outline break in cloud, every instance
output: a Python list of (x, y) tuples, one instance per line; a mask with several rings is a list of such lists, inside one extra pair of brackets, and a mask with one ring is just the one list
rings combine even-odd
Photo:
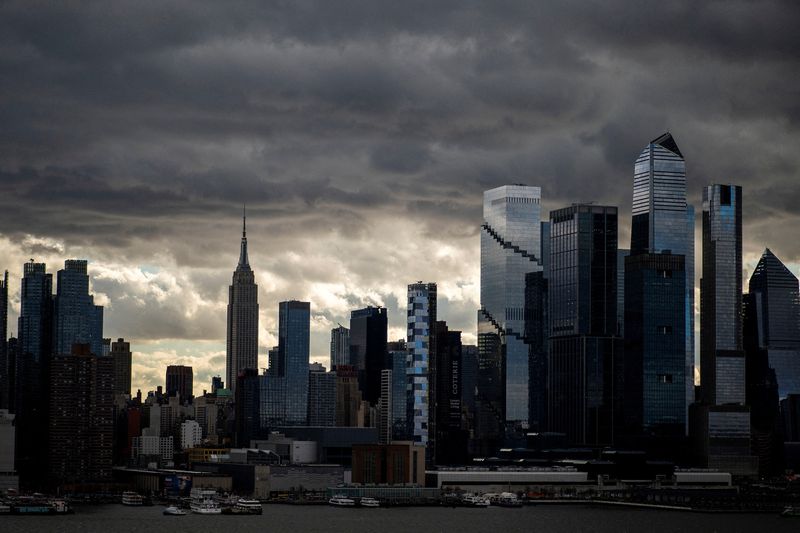
[(106, 336), (129, 338), (134, 344), (134, 386), (148, 390), (163, 382), (165, 364), (177, 362), (194, 365), (198, 393), (215, 373), (223, 374), (227, 286), (237, 259), (241, 204), (247, 202), (251, 259), (260, 288), (262, 365), (267, 348), (275, 343), (277, 301), (294, 298), (312, 301), (312, 356), (326, 360), (329, 327), (348, 322), (348, 310), (371, 303), (389, 307), (391, 338), (403, 337), (405, 285), (418, 279), (440, 283), (440, 316), (473, 341), (479, 290), (479, 231), (482, 190), (515, 181), (543, 187), (544, 211), (577, 201), (594, 201), (621, 206), (622, 244), (627, 243), (633, 161), (647, 142), (669, 128), (687, 158), (690, 200), (699, 207), (702, 185), (716, 180), (745, 186), (745, 260), (749, 269), (766, 245), (797, 271), (800, 192), (797, 148), (800, 90), (793, 74), (800, 71), (800, 5), (793, 1), (655, 2), (471, 2), (303, 1), (137, 2), (3, 2), (0, 10), (0, 268), (9, 268), (16, 288), (22, 263), (32, 257), (56, 271), (67, 257), (89, 258), (95, 296), (106, 306)]

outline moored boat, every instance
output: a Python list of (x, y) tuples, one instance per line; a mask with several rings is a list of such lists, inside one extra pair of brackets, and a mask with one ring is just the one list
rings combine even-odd
[(121, 503), (124, 505), (133, 506), (140, 506), (144, 504), (144, 498), (139, 494), (135, 492), (131, 491), (125, 491), (122, 495)]
[(489, 507), (490, 503), (489, 499), (482, 496), (472, 495), (464, 496), (462, 500), (464, 504), (469, 507)]
[(335, 495), (330, 498), (328, 503), (333, 506), (344, 507), (355, 507), (355, 500), (347, 497), (343, 495)]
[(493, 503), (499, 507), (512, 508), (522, 507), (523, 504), (515, 494), (506, 492), (501, 494)]
[(169, 516), (185, 516), (187, 513), (184, 511), (175, 506), (169, 506), (164, 509), (163, 514)]
[(366, 507), (375, 508), (380, 506), (380, 502), (377, 499), (369, 497), (362, 497), (359, 502), (359, 506)]
[(190, 508), (193, 513), (200, 514), (221, 514), (222, 510), (219, 504), (215, 499), (216, 494), (216, 490), (199, 488), (193, 488), (191, 492), (191, 497)]
[(257, 500), (245, 499), (238, 499), (232, 507), (224, 508), (222, 511), (223, 514), (232, 514), (255, 515), (261, 515), (263, 511), (261, 502)]

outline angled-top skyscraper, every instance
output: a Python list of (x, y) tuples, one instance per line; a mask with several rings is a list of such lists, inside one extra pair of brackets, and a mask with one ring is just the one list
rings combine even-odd
[(686, 367), (685, 371), (686, 405), (694, 401), (694, 207), (686, 203), (686, 178), (685, 159), (671, 134), (667, 132), (650, 142), (635, 161), (632, 212), (631, 256), (643, 253), (661, 253), (667, 251), (674, 255), (683, 255), (686, 280), (685, 287), (685, 343)]
[(481, 308), (478, 313), (479, 370), (477, 381), (477, 438), (485, 444), (500, 437), (503, 423), (513, 426), (528, 423), (528, 345), (524, 342), (525, 274), (541, 270), (540, 245), (540, 210), (541, 188), (521, 185), (507, 185), (484, 192), (483, 212), (484, 220), (481, 233)]
[(73, 344), (89, 344), (92, 355), (103, 356), (103, 307), (94, 305), (93, 295), (89, 294), (89, 279), (86, 260), (65, 260), (65, 268), (57, 272), (57, 293), (55, 299), (55, 312), (54, 317), (55, 329), (53, 353), (57, 355), (71, 354)]
[(243, 230), (241, 242), (239, 262), (233, 274), (232, 283), (229, 288), (229, 302), (227, 312), (227, 344), (226, 375), (227, 383), (232, 393), (235, 392), (237, 376), (243, 370), (248, 368), (253, 369), (258, 369), (258, 330), (259, 310), (257, 298), (258, 287), (255, 283), (254, 274), (250, 267), (247, 249), (246, 226), (246, 216), (243, 216)]

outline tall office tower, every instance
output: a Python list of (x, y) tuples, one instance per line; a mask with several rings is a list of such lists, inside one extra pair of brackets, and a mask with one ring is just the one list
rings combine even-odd
[(462, 352), (461, 331), (450, 330), (445, 321), (437, 321), (435, 325), (435, 338), (436, 354), (435, 358), (436, 372), (435, 398), (430, 408), (434, 409), (436, 434), (436, 453), (435, 464), (440, 465), (464, 465), (467, 460), (467, 433), (462, 424)]
[(630, 255), (630, 250), (626, 249), (618, 249), (617, 258), (617, 336), (624, 338), (624, 310), (625, 288), (625, 258)]
[(236, 445), (240, 447), (250, 447), (250, 441), (260, 436), (260, 378), (256, 369), (246, 368), (241, 371), (237, 377), (237, 382), (235, 397), (235, 429)]
[(686, 203), (686, 168), (683, 156), (671, 134), (667, 132), (649, 143), (640, 154), (634, 165), (634, 185), (632, 209), (632, 229), (630, 254), (667, 252), (685, 257), (685, 305), (686, 309), (685, 316), (685, 393), (687, 406), (694, 401), (694, 207)]
[(375, 406), (380, 396), (380, 389), (381, 371), (388, 368), (387, 353), (387, 332), (388, 324), (386, 308), (369, 306), (363, 309), (351, 311), (350, 330), (350, 365), (359, 369), (359, 380), (364, 400)]
[(235, 395), (236, 380), (239, 373), (246, 368), (258, 369), (258, 321), (259, 317), (258, 296), (258, 287), (255, 283), (254, 274), (249, 264), (246, 233), (246, 217), (243, 217), (243, 230), (240, 248), (240, 255), (237, 267), (233, 274), (232, 283), (229, 287), (229, 300), (227, 313), (226, 382)]
[(385, 369), (381, 371), (381, 391), (378, 403), (378, 423), (379, 443), (384, 444), (389, 444), (393, 438), (393, 400), (392, 389), (393, 369)]
[(131, 395), (131, 379), (132, 357), (130, 349), (130, 344), (122, 338), (118, 338), (117, 341), (111, 344), (111, 349), (109, 354), (114, 363), (114, 373), (115, 377), (114, 394)]
[(222, 376), (213, 376), (212, 379), (211, 388), (212, 394), (216, 394), (218, 390), (223, 389), (224, 387), (224, 383), (221, 377)]
[(275, 375), (279, 375), (283, 372), (279, 368), (279, 346), (274, 346), (268, 350), (268, 367), (269, 371)]
[(775, 371), (780, 397), (785, 397), (789, 394), (800, 394), (800, 292), (798, 288), (798, 278), (767, 248), (762, 255), (749, 281), (749, 296), (752, 300), (752, 308), (754, 312), (756, 340), (758, 349), (766, 351), (768, 366)]
[(478, 347), (475, 345), (462, 345), (462, 405), (469, 421), (473, 419), (475, 412), (475, 390), (477, 381), (478, 367)]
[(4, 277), (0, 282), (0, 409), (8, 409), (10, 404), (9, 394), (10, 388), (9, 379), (8, 356), (7, 344), (8, 336), (7, 326), (8, 304), (8, 271), (5, 271)]
[(19, 347), (18, 338), (10, 337), (6, 344), (6, 366), (7, 372), (6, 376), (7, 408), (11, 413), (16, 413), (16, 399), (17, 367), (17, 358)]
[(110, 358), (95, 356), (90, 344), (74, 344), (70, 354), (55, 354), (51, 361), (49, 435), (47, 456), (50, 462), (49, 479), (55, 486), (93, 482), (107, 482), (111, 480), (113, 459), (114, 422), (113, 417), (113, 387), (114, 375), (113, 362)]
[(477, 409), (476, 432), (478, 451), (488, 453), (495, 451), (505, 433), (505, 429), (526, 426), (529, 419), (528, 407), (529, 399), (529, 349), (524, 340), (525, 275), (530, 272), (542, 271), (540, 206), (541, 188), (519, 185), (508, 185), (485, 191), (483, 197), (483, 211), (484, 221), (481, 227), (481, 308), (478, 313), (479, 373), (477, 387)]
[(551, 228), (550, 269), (548, 283), (548, 319), (550, 331), (547, 367), (547, 420), (551, 430), (564, 433), (572, 443), (584, 445), (612, 444), (616, 400), (614, 382), (615, 366), (620, 364), (622, 342), (616, 335), (617, 223), (617, 207), (577, 204), (550, 213)]
[(525, 323), (524, 336), (529, 349), (529, 428), (533, 431), (544, 431), (546, 427), (547, 402), (546, 393), (547, 360), (549, 331), (548, 326), (548, 280), (543, 272), (531, 272), (525, 275)]
[(331, 371), (335, 370), (338, 365), (350, 365), (350, 330), (340, 324), (337, 328), (331, 329), (330, 356), (330, 361)]
[(20, 296), (21, 302), (18, 330), (19, 334), (17, 356), (16, 387), (15, 391), (17, 468), (22, 488), (39, 488), (47, 476), (47, 429), (49, 392), (48, 383), (49, 358), (52, 352), (52, 274), (46, 273), (46, 264), (30, 262), (25, 264)]
[(408, 354), (407, 345), (405, 339), (387, 343), (387, 350), (392, 372), (392, 387), (391, 391), (392, 397), (392, 438), (395, 440), (405, 440), (407, 436), (408, 424), (406, 419), (407, 413), (407, 378), (406, 374), (407, 358)]
[(644, 253), (625, 258), (625, 319), (624, 388), (623, 392), (624, 416), (621, 426), (622, 435), (633, 438), (640, 436), (654, 437), (649, 444), (677, 445), (670, 438), (682, 439), (686, 435), (685, 362), (685, 287), (684, 256), (665, 253), (654, 254)]
[(102, 342), (101, 354), (98, 355), (105, 357), (110, 356), (111, 344), (111, 338), (104, 338), (103, 337)]
[(167, 396), (174, 396), (179, 395), (181, 403), (190, 403), (193, 396), (193, 370), (191, 366), (177, 365), (169, 365), (166, 369), (166, 375), (165, 380)]
[(310, 303), (292, 300), (279, 303), (279, 343), (278, 366), (282, 376), (286, 381), (286, 395), (285, 400), (286, 416), (285, 425), (305, 425), (307, 421), (309, 352), (310, 318)]
[(757, 472), (757, 458), (750, 456), (750, 412), (746, 404), (745, 355), (743, 349), (742, 326), (742, 190), (740, 186), (714, 184), (706, 187), (703, 193), (703, 257), (701, 287), (701, 370), (700, 405), (695, 408), (696, 419), (691, 422), (698, 456), (711, 468), (722, 468), (736, 474), (747, 475)]
[(408, 399), (407, 406), (408, 411), (407, 418), (410, 424), (408, 433), (411, 440), (426, 446), (426, 462), (431, 463), (435, 457), (435, 412), (433, 408), (436, 395), (436, 340), (435, 331), (437, 300), (437, 284), (420, 282), (408, 285), (407, 332), (408, 363), (406, 367)]
[(359, 413), (362, 403), (362, 398), (358, 383), (358, 370), (348, 365), (341, 365), (337, 367), (336, 376), (336, 427), (363, 427), (363, 419), (359, 417)]
[(334, 371), (326, 372), (324, 366), (320, 369), (310, 369), (309, 374), (308, 405), (308, 426), (336, 426), (336, 387), (337, 377)]
[(53, 353), (58, 354), (69, 354), (74, 343), (89, 344), (93, 353), (98, 356), (103, 356), (103, 307), (94, 305), (93, 295), (89, 295), (89, 279), (86, 260), (66, 260), (64, 269), (57, 272), (57, 293), (55, 298), (54, 321), (55, 328)]

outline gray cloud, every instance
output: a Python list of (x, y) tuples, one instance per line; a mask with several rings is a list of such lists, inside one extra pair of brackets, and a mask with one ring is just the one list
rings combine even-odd
[[(326, 355), (326, 323), (347, 322), (347, 309), (376, 302), (396, 308), (391, 324), (401, 329), (405, 283), (419, 279), (438, 281), (450, 325), (472, 335), (477, 301), (477, 236), (482, 190), (513, 181), (542, 186), (545, 210), (588, 199), (620, 206), (622, 236), (628, 233), (633, 161), (649, 140), (670, 128), (687, 159), (690, 198), (699, 210), (702, 185), (718, 180), (745, 186), (745, 250), (751, 260), (767, 245), (786, 261), (800, 262), (798, 194), (800, 90), (792, 74), (800, 69), (800, 5), (793, 1), (657, 2), (427, 2), (343, 1), (120, 2), (4, 3), (0, 7), (0, 256), (14, 274), (31, 255), (56, 267), (67, 256), (89, 257), (96, 267), (95, 289), (108, 297), (107, 325), (117, 334), (134, 337), (162, 363), (174, 352), (158, 347), (171, 338), (187, 343), (175, 357), (217, 353), (224, 338), (226, 288), (236, 259), (240, 205), (248, 203), (251, 261), (259, 277), (264, 350), (273, 340), (277, 301), (291, 297), (311, 299), (317, 319), (311, 348), (316, 356)], [(155, 271), (165, 286), (141, 274)], [(214, 362), (195, 363), (212, 373)]]

